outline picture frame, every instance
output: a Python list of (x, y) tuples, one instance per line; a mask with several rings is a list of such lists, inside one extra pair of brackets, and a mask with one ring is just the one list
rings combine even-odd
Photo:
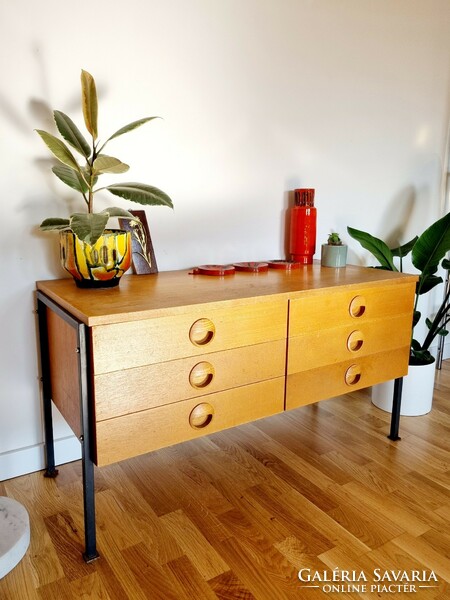
[(145, 211), (143, 210), (130, 210), (131, 214), (137, 218), (136, 222), (128, 219), (119, 218), (119, 224), (122, 229), (131, 233), (132, 247), (132, 269), (134, 274), (153, 274), (158, 273), (158, 269), (155, 254)]

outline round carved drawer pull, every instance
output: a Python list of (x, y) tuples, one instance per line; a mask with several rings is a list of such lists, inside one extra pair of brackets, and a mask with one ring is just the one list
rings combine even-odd
[(208, 362), (204, 361), (196, 364), (192, 369), (189, 374), (189, 382), (192, 387), (196, 389), (201, 389), (207, 387), (212, 381), (215, 375), (215, 371), (213, 365)]
[(189, 339), (193, 344), (198, 346), (202, 346), (206, 345), (211, 342), (214, 337), (215, 333), (215, 325), (211, 320), (206, 318), (202, 318), (194, 322), (191, 327), (189, 333)]
[(362, 296), (355, 296), (351, 301), (349, 307), (349, 312), (352, 317), (357, 318), (361, 317), (365, 313), (366, 307), (366, 299)]
[(347, 340), (347, 347), (350, 352), (355, 352), (359, 351), (362, 347), (364, 343), (364, 337), (362, 332), (358, 330), (354, 330), (356, 331), (351, 332)]
[(355, 364), (350, 366), (347, 370), (345, 374), (345, 383), (350, 386), (356, 385), (356, 384), (360, 382), (361, 378), (361, 367)]
[(210, 424), (213, 418), (214, 414), (214, 408), (208, 403), (201, 403), (193, 408), (189, 416), (189, 423), (192, 428), (196, 429), (200, 429), (204, 428)]

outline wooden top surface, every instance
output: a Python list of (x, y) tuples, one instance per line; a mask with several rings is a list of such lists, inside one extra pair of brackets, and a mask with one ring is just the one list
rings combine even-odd
[(189, 270), (172, 271), (149, 275), (127, 275), (123, 277), (118, 287), (102, 289), (79, 289), (71, 278), (43, 281), (38, 281), (36, 285), (39, 290), (83, 323), (90, 326), (150, 318), (180, 313), (195, 305), (220, 302), (224, 306), (263, 297), (268, 300), (278, 297), (294, 298), (311, 291), (323, 292), (329, 288), (355, 286), (371, 287), (389, 284), (415, 283), (417, 276), (349, 265), (343, 268), (323, 268), (317, 263), (287, 272), (276, 268), (264, 273), (252, 273), (240, 272), (222, 277), (189, 274)]

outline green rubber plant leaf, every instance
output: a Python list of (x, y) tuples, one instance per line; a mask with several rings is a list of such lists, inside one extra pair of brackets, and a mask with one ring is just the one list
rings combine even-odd
[(450, 250), (450, 213), (437, 221), (422, 233), (415, 244), (412, 251), (412, 263), (423, 274), (427, 276), (436, 272), (440, 262)]
[(75, 149), (87, 159), (90, 157), (91, 151), (90, 146), (80, 131), (70, 117), (60, 111), (56, 110), (53, 112), (56, 125), (62, 137)]
[(60, 180), (73, 189), (82, 193), (83, 194), (87, 194), (88, 188), (86, 182), (81, 175), (80, 172), (65, 165), (55, 165), (52, 169), (53, 172)]
[(44, 142), (55, 157), (62, 163), (75, 170), (81, 170), (76, 160), (67, 146), (60, 140), (51, 134), (42, 130), (36, 130)]
[(52, 230), (62, 230), (68, 228), (70, 225), (70, 220), (62, 218), (46, 218), (40, 225), (40, 229), (45, 231)]
[(450, 260), (448, 259), (443, 259), (442, 263), (441, 264), (442, 267), (447, 270), (450, 270)]
[(149, 117), (140, 119), (133, 122), (121, 128), (108, 138), (104, 145), (108, 142), (128, 132), (133, 130), (154, 119), (161, 118), (156, 116), (152, 116), (154, 117)]
[(70, 216), (70, 227), (75, 235), (81, 240), (90, 245), (94, 245), (103, 233), (110, 215), (106, 212), (102, 213), (76, 213)]
[(171, 199), (166, 193), (155, 187), (141, 183), (131, 182), (126, 183), (113, 184), (106, 187), (108, 191), (117, 196), (145, 205), (163, 205), (173, 208), (173, 204)]
[(117, 207), (109, 207), (105, 209), (104, 209), (103, 213), (108, 213), (110, 217), (119, 217), (136, 220), (140, 220), (138, 218), (130, 212), (124, 209)]
[(100, 154), (95, 160), (93, 164), (93, 171), (95, 174), (110, 173), (123, 173), (129, 170), (129, 165), (123, 163), (117, 158), (102, 154)]
[(398, 271), (398, 270), (393, 261), (393, 255), (387, 244), (380, 239), (366, 232), (349, 227), (347, 227), (348, 234), (360, 243), (362, 247), (369, 251), (379, 261), (382, 268), (386, 270), (394, 271)]
[(82, 99), (82, 107), (85, 124), (88, 131), (92, 136), (95, 141), (98, 136), (97, 119), (98, 121), (98, 104), (95, 81), (91, 74), (84, 70), (82, 70), (81, 75)]

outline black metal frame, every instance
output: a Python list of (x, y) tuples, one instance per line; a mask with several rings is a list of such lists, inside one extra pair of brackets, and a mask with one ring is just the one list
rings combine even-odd
[(89, 413), (91, 405), (91, 392), (88, 374), (89, 356), (89, 348), (87, 330), (87, 326), (80, 322), (41, 292), (37, 290), (37, 308), (39, 333), (42, 389), (45, 435), (46, 477), (56, 477), (58, 471), (55, 466), (53, 424), (52, 415), (52, 395), (50, 373), (49, 347), (46, 306), (77, 331), (77, 346), (74, 350), (77, 355), (79, 386), (80, 413), (81, 433), (79, 439), (81, 443), (82, 453), (83, 500), (84, 512), (85, 540), (85, 551), (82, 556), (86, 562), (90, 562), (99, 557), (96, 546), (95, 499), (94, 464), (92, 460), (93, 435)]
[(400, 414), (402, 394), (403, 382), (403, 378), (399, 378), (395, 380), (394, 384), (393, 403), (391, 415), (390, 433), (387, 437), (393, 441), (397, 441), (401, 439), (398, 434), (399, 432)]

